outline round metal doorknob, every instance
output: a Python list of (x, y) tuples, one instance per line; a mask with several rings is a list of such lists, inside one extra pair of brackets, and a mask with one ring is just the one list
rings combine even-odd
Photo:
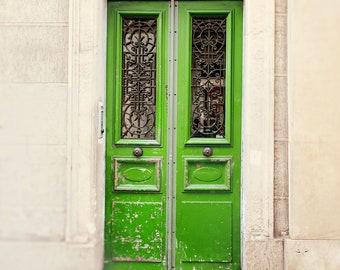
[(212, 148), (208, 147), (205, 147), (202, 152), (205, 157), (208, 157), (212, 156), (213, 152)]
[(135, 157), (139, 157), (143, 155), (143, 150), (141, 148), (137, 147), (133, 149), (133, 154)]

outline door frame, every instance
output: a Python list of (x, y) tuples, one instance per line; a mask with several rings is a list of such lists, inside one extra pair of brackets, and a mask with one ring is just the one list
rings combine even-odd
[[(77, 248), (86, 248), (85, 254), (95, 269), (101, 269), (102, 261), (104, 221), (104, 206), (105, 140), (98, 137), (99, 121), (98, 102), (105, 102), (106, 30), (106, 24), (107, 4), (106, 0), (89, 0), (86, 5), (80, 0), (69, 0), (69, 25), (68, 92), (67, 169), (65, 240), (68, 245), (77, 244)], [(277, 242), (273, 237), (273, 166), (274, 156), (273, 152), (274, 94), (274, 41), (275, 1), (267, 0), (254, 1), (244, 0), (243, 25), (243, 69), (242, 160), (242, 177), (241, 218), (243, 269), (256, 258), (256, 252), (270, 254)], [(268, 256), (268, 261), (275, 261), (275, 256)], [(281, 256), (281, 251), (276, 251), (277, 256)]]

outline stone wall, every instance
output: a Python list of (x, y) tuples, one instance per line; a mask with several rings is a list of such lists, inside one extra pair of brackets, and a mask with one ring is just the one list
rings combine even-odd
[[(12, 270), (19, 269), (73, 269), (102, 269), (103, 247), (104, 155), (104, 145), (102, 140), (98, 140), (98, 113), (97, 106), (99, 100), (104, 102), (105, 84), (105, 43), (106, 1), (48, 0), (14, 1), (0, 0), (0, 185), (0, 269)], [(98, 23), (93, 22), (96, 17)]]
[(274, 109), (274, 235), (277, 239), (289, 234), (288, 221), (288, 146), (288, 113), (287, 90), (287, 0), (276, 0), (275, 15), (275, 60)]
[(340, 228), (339, 224), (340, 204), (340, 135), (340, 107), (338, 103), (340, 96), (340, 78), (338, 74), (340, 67), (340, 37), (337, 30), (337, 26), (340, 22), (340, 2), (329, 0), (298, 1), (290, 0), (288, 7), (289, 67), (288, 71), (289, 99), (289, 136), (290, 196), (289, 203), (290, 207), (289, 222), (290, 240), (287, 240), (286, 251), (287, 269), (340, 269)]
[(1, 53), (0, 70), (0, 133), (0, 179), (1, 183), (0, 196), (0, 238), (8, 240), (17, 239), (23, 241), (61, 241), (65, 238), (66, 188), (67, 117), (68, 63), (68, 4), (66, 0), (54, 1), (12, 1), (0, 0), (0, 34), (1, 38), (0, 49)]

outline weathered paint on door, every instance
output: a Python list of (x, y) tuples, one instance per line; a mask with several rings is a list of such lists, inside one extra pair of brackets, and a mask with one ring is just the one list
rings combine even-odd
[[(105, 269), (240, 269), (240, 165), (241, 143), (241, 96), (242, 2), (213, 1), (205, 2), (179, 1), (172, 6), (167, 2), (108, 2), (107, 82), (106, 181), (105, 264)], [(222, 41), (214, 45), (216, 34)], [(212, 56), (219, 60), (209, 60)]]

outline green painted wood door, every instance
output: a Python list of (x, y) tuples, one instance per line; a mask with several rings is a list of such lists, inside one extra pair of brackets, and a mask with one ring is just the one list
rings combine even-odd
[(241, 120), (242, 2), (218, 1), (201, 2), (185, 1), (173, 2), (159, 1), (127, 2), (109, 2), (108, 7), (106, 147), (105, 269), (208, 269), (240, 269), (240, 190)]

